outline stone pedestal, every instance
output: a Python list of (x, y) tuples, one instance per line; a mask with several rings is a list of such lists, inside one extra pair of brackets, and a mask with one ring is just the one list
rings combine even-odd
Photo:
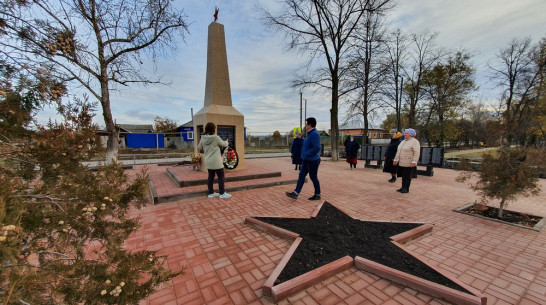
[[(224, 30), (224, 25), (214, 22), (209, 25), (208, 30), (207, 67), (204, 107), (197, 112), (193, 117), (194, 131), (194, 149), (197, 153), (197, 147), (204, 130), (205, 125), (209, 122), (213, 122), (217, 128), (217, 134), (224, 140), (229, 137), (229, 145), (235, 147), (239, 158), (239, 162), (236, 170), (244, 169), (244, 116), (232, 106), (231, 93)], [(203, 158), (201, 170), (206, 171), (206, 166)]]

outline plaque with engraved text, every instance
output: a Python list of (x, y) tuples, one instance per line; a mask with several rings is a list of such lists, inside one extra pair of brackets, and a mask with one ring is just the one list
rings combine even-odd
[(218, 126), (217, 131), (217, 135), (223, 140), (229, 139), (229, 144), (232, 148), (236, 149), (235, 144), (235, 127), (233, 126)]

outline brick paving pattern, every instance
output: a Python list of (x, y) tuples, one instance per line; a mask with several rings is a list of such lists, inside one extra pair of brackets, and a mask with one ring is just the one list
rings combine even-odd
[[(391, 184), (386, 181), (391, 177), (377, 169), (365, 169), (361, 161), (356, 170), (350, 170), (347, 162), (324, 159), (319, 170), (323, 199), (346, 211), (351, 217), (369, 220), (406, 221), (426, 222), (434, 226), (431, 233), (404, 245), (455, 278), (483, 293), (488, 299), (488, 304), (544, 304), (546, 299), (546, 229), (538, 232), (466, 215), (451, 211), (479, 198), (466, 184), (454, 182), (458, 172), (447, 169), (436, 169), (433, 177), (420, 176), (413, 181), (409, 195), (395, 192), (400, 183)], [(199, 197), (155, 205), (132, 211), (130, 215), (142, 217), (143, 226), (127, 240), (127, 248), (134, 250), (159, 250), (161, 255), (168, 255), (168, 266), (175, 271), (185, 267), (186, 273), (173, 279), (140, 304), (274, 304), (262, 295), (261, 288), (289, 247), (290, 242), (245, 225), (243, 220), (248, 216), (272, 216), (309, 217), (319, 203), (305, 199), (313, 195), (312, 183), (306, 183), (298, 201), (287, 197), (283, 193), (294, 189), (295, 185), (286, 185), (233, 192), (230, 199)], [(351, 268), (283, 300), (279, 304), (449, 304), (441, 300), (359, 270)], [(536, 197), (523, 198), (509, 204), (508, 209), (546, 217), (546, 179), (539, 182), (543, 191)], [(246, 167), (262, 171), (282, 171), (283, 178), (298, 176), (288, 158), (246, 159)], [(165, 166), (148, 165), (149, 173), (154, 176), (154, 184), (159, 192), (174, 193), (177, 186), (167, 178)]]

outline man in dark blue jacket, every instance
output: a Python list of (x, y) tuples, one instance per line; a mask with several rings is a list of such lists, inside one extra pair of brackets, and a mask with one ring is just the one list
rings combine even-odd
[(300, 169), (299, 176), (296, 188), (293, 192), (286, 192), (286, 195), (291, 198), (296, 199), (300, 193), (304, 183), (305, 178), (308, 174), (314, 186), (315, 192), (313, 196), (307, 199), (312, 200), (321, 200), (321, 195), (320, 184), (317, 175), (319, 166), (321, 161), (320, 156), (321, 145), (320, 136), (315, 128), (316, 126), (316, 119), (312, 117), (306, 118), (306, 124), (307, 136), (304, 141), (301, 153), (302, 163)]

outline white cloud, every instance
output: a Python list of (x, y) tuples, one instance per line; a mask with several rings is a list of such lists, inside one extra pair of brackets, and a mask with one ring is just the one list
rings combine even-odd
[[(158, 74), (163, 76), (162, 81), (171, 82), (169, 87), (157, 85), (124, 89), (112, 95), (112, 109), (114, 117), (119, 123), (151, 124), (153, 119), (157, 115), (174, 120), (181, 124), (191, 120), (191, 107), (195, 114), (203, 105), (206, 76), (207, 34), (209, 25), (213, 20), (214, 7), (219, 6), (219, 23), (224, 23), (233, 106), (245, 115), (245, 125), (255, 132), (287, 131), (299, 124), (300, 115), (299, 92), (289, 86), (295, 72), (306, 60), (291, 52), (287, 52), (282, 34), (276, 32), (264, 24), (259, 11), (255, 9), (260, 2), (269, 9), (276, 9), (281, 4), (273, 0), (176, 0), (175, 5), (184, 8), (191, 25), (185, 43), (181, 42), (175, 58), (160, 60), (157, 67)], [(476, 54), (474, 61), (478, 69), (479, 82), (482, 89), (481, 96), (488, 97), (489, 89), (485, 83), (485, 63), (514, 37), (532, 36), (535, 41), (546, 36), (545, 0), (462, 0), (458, 1), (438, 0), (401, 0), (391, 18), (392, 27), (399, 27), (409, 32), (417, 32), (426, 28), (439, 32), (439, 45), (451, 48), (464, 48)], [(330, 129), (330, 96), (306, 90), (302, 97), (307, 100), (307, 115), (316, 117), (319, 129)], [(345, 115), (341, 109), (339, 115), (340, 123)], [(102, 122), (100, 109), (96, 117)]]
[(457, 1), (437, 0), (413, 0), (400, 2), (391, 18), (393, 26), (398, 27), (408, 32), (418, 32), (428, 28), (432, 31), (439, 33), (438, 40), (440, 46), (455, 49), (462, 48), (474, 54), (473, 61), (477, 69), (477, 80), (482, 90), (479, 94), (491, 98), (498, 96), (490, 84), (486, 83), (488, 79), (487, 62), (493, 60), (500, 49), (507, 45), (510, 40), (516, 37), (531, 37), (536, 41), (546, 36), (546, 20), (544, 12), (546, 11), (546, 0), (523, 0), (519, 1), (505, 0), (461, 0)]

